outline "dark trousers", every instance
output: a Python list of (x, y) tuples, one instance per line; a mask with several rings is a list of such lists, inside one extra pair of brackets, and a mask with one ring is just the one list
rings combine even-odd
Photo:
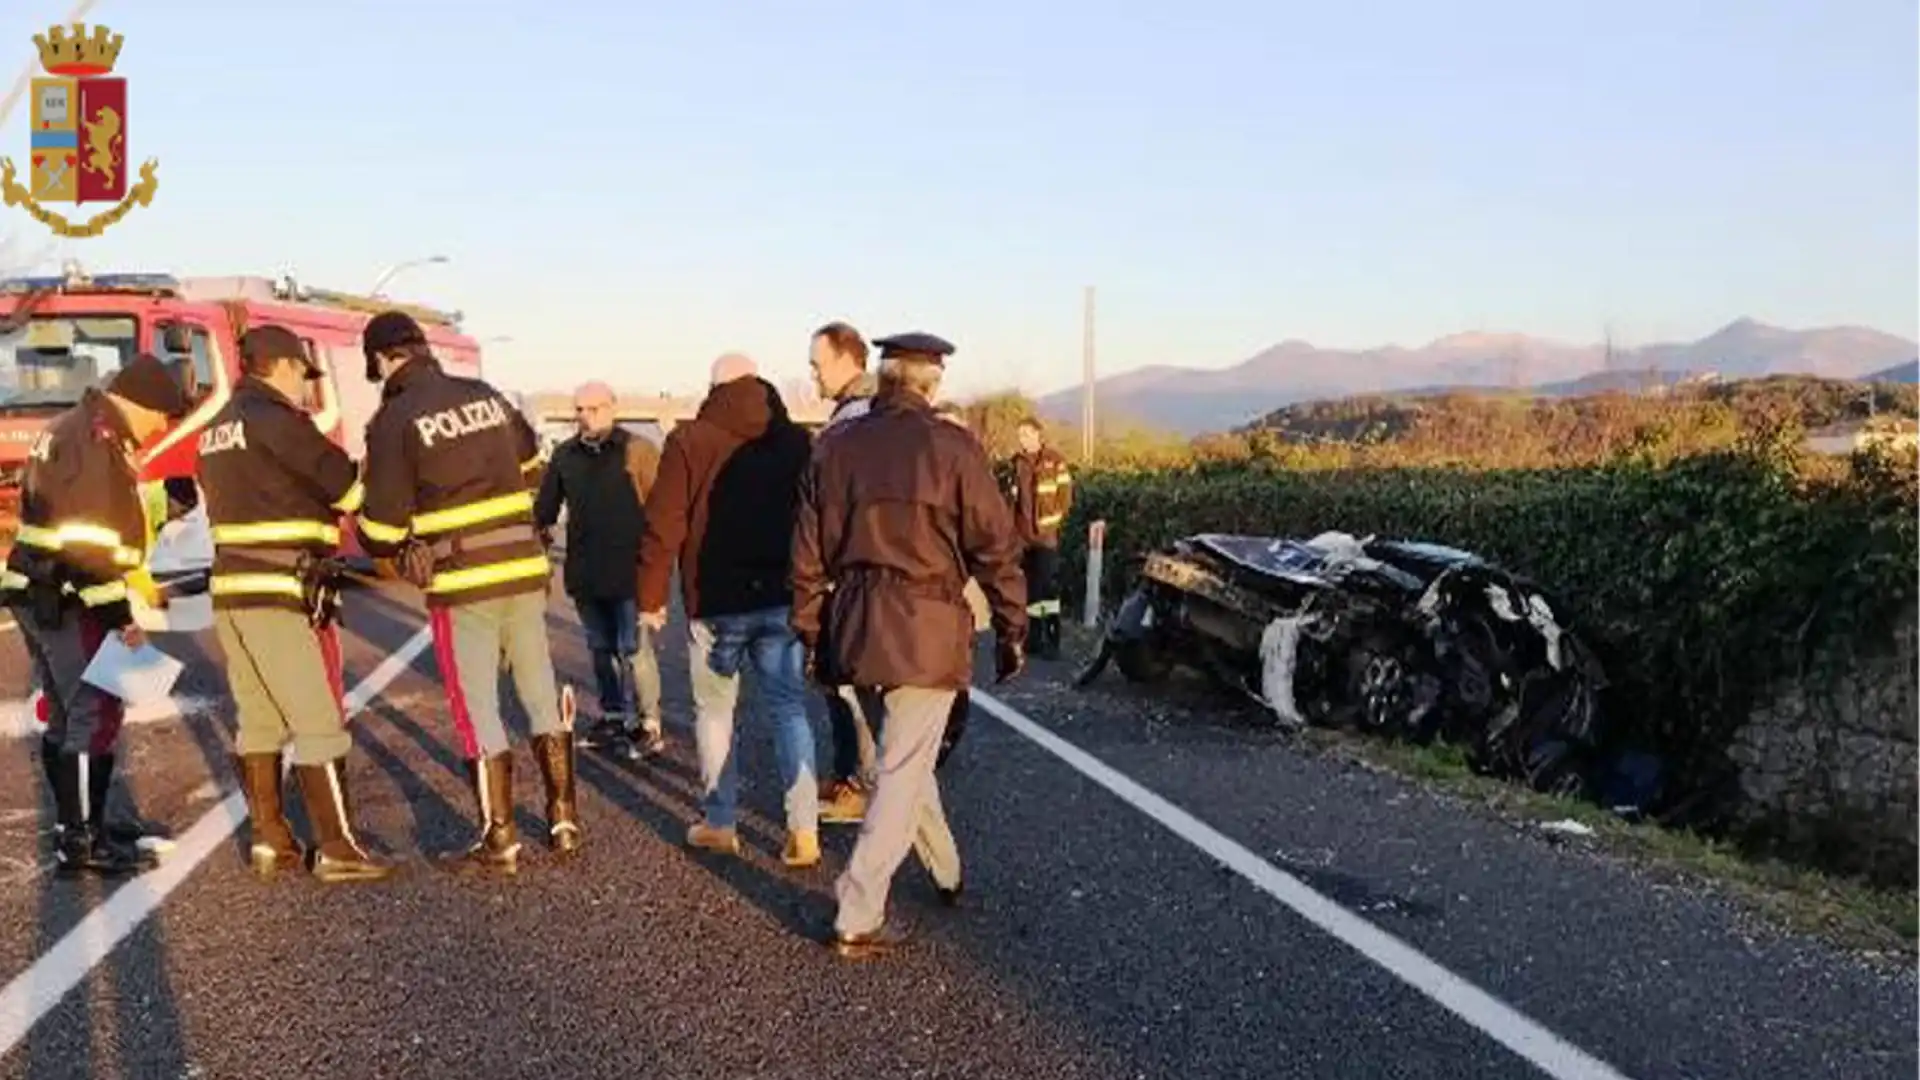
[(1060, 624), (1061, 604), (1058, 591), (1057, 574), (1059, 559), (1058, 550), (1054, 547), (1035, 545), (1027, 548), (1023, 560), (1023, 570), (1026, 581), (1028, 601), (1029, 638), (1032, 654), (1044, 658), (1057, 657), (1060, 645)]
[(12, 608), (48, 706), (48, 727), (44, 739), (67, 754), (110, 755), (116, 750), (124, 716), (122, 702), (80, 678), (109, 632), (94, 612), (73, 603), (66, 608), (60, 626), (52, 628), (41, 627), (30, 608), (21, 605)]

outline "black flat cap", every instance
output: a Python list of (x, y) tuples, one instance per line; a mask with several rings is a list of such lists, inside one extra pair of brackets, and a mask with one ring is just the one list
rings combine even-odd
[(252, 328), (242, 336), (240, 344), (243, 359), (249, 369), (257, 369), (278, 360), (296, 360), (302, 364), (308, 378), (317, 378), (322, 374), (297, 336), (285, 327), (270, 324)]
[(190, 412), (192, 403), (165, 363), (151, 354), (141, 353), (121, 368), (107, 384), (106, 391), (132, 403), (161, 413), (174, 420), (182, 419)]
[(909, 356), (926, 359), (944, 365), (945, 358), (957, 351), (953, 344), (935, 335), (916, 331), (874, 340), (872, 344), (880, 350), (880, 358), (884, 359)]

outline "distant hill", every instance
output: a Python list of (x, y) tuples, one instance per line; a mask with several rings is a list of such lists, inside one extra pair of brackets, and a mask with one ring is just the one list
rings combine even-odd
[[(1552, 395), (1589, 393), (1608, 388), (1636, 389), (1653, 381), (1667, 386), (1709, 372), (1730, 379), (1789, 373), (1853, 380), (1911, 365), (1920, 347), (1902, 338), (1867, 328), (1845, 327), (1789, 330), (1742, 318), (1696, 342), (1657, 344), (1616, 352), (1610, 361), (1601, 345), (1576, 345), (1517, 334), (1470, 333), (1451, 335), (1415, 349), (1393, 346), (1362, 350), (1320, 349), (1304, 341), (1286, 340), (1231, 368), (1210, 370), (1158, 365), (1099, 380), (1096, 390), (1099, 411), (1188, 435), (1231, 429), (1293, 402), (1368, 394), (1434, 393), (1457, 388), (1526, 388)], [(1071, 422), (1080, 417), (1080, 387), (1043, 396), (1037, 404), (1044, 415)]]
[(1920, 359), (1914, 359), (1886, 368), (1863, 377), (1863, 381), (1909, 384), (1920, 384)]

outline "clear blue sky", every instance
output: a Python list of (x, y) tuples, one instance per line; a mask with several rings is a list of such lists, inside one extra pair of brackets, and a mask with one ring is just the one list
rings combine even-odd
[[(361, 289), (393, 261), (445, 252), (454, 262), (407, 273), (393, 292), (465, 310), (476, 335), (507, 334), (492, 373), (506, 385), (564, 384), (594, 374), (628, 385), (694, 387), (719, 351), (745, 348), (776, 376), (803, 375), (806, 332), (826, 318), (847, 317), (872, 334), (921, 327), (957, 341), (954, 387), (1051, 389), (1078, 378), (1081, 287), (1098, 285), (1102, 372), (1159, 362), (1224, 367), (1286, 337), (1328, 345), (1415, 344), (1461, 329), (1509, 330), (1596, 341), (1609, 321), (1626, 342), (1699, 336), (1742, 314), (1792, 326), (1857, 322), (1914, 337), (1920, 326), (1920, 182), (1913, 0), (1590, 0), (1275, 2), (1037, 0), (540, 4), (502, 0), (330, 0), (324, 3), (100, 0), (88, 18), (125, 33), (132, 153), (160, 159), (161, 193), (105, 237), (73, 244), (93, 268), (298, 275), (314, 284)], [(72, 0), (12, 0), (0, 16), (0, 66), (10, 74), (32, 58), (31, 34), (64, 16)], [(0, 132), (0, 152), (25, 157), (25, 108)], [(35, 245), (43, 234), (18, 210), (0, 210), (0, 225)]]

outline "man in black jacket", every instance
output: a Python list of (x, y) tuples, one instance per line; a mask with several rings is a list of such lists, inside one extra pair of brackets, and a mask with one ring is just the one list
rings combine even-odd
[(659, 755), (664, 749), (660, 707), (660, 678), (652, 632), (638, 624), (634, 570), (645, 525), (644, 506), (658, 472), (660, 456), (652, 444), (615, 424), (615, 394), (604, 382), (589, 382), (575, 390), (574, 401), (578, 434), (557, 447), (541, 483), (535, 506), (536, 523), (543, 531), (553, 529), (564, 505), (567, 511), (564, 586), (577, 608), (592, 658), (600, 704), (600, 725), (582, 744), (598, 744), (627, 759)]
[(776, 388), (757, 376), (751, 359), (732, 353), (714, 363), (709, 394), (694, 420), (677, 426), (666, 439), (656, 483), (648, 501), (637, 585), (642, 618), (655, 630), (665, 625), (668, 586), (677, 560), (690, 634), (690, 674), (695, 702), (695, 736), (703, 787), (703, 820), (689, 830), (689, 845), (736, 855), (741, 849), (736, 829), (735, 714), (741, 668), (752, 666), (760, 699), (757, 715), (774, 728), (776, 756), (783, 785), (788, 836), (782, 861), (795, 868), (816, 865), (820, 858), (813, 733), (805, 710), (804, 652), (789, 626), (790, 527), (811, 448), (807, 433), (790, 419)]

